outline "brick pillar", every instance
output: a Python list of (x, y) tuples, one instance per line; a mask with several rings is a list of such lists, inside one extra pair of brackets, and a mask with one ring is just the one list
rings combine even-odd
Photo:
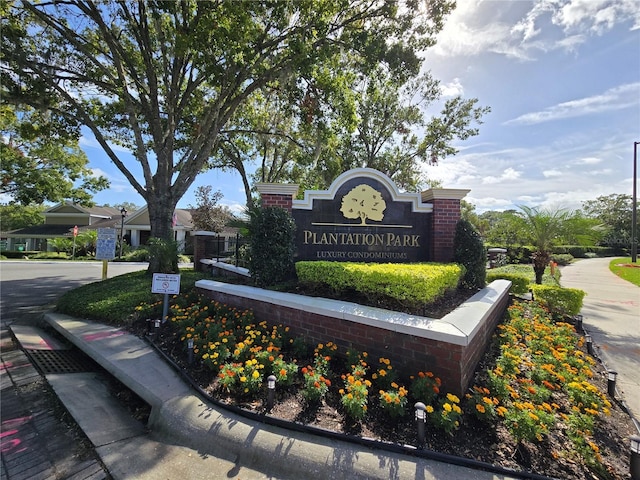
[(461, 218), (460, 205), (460, 200), (471, 190), (457, 189), (432, 189), (422, 192), (422, 201), (432, 203), (433, 209), (431, 224), (430, 253), (431, 261), (447, 263), (453, 261), (454, 249), (454, 241), (456, 225)]
[(270, 207), (280, 207), (285, 209), (291, 213), (292, 209), (292, 202), (298, 191), (298, 185), (292, 184), (259, 183), (258, 183), (256, 187), (261, 196), (261, 203), (263, 208)]
[(206, 267), (200, 263), (200, 260), (206, 258), (206, 239), (218, 235), (214, 232), (202, 231), (197, 231), (193, 233), (194, 260), (194, 271), (206, 271)]

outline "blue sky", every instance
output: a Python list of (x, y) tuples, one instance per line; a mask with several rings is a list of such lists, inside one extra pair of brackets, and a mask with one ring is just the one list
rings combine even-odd
[[(467, 98), (478, 98), (480, 105), (491, 107), (492, 112), (485, 116), (479, 135), (458, 144), (459, 154), (423, 170), (429, 178), (440, 180), (444, 188), (465, 188), (471, 190), (466, 199), (476, 205), (478, 213), (488, 210), (503, 210), (522, 205), (573, 209), (596, 196), (632, 192), (633, 142), (640, 141), (640, 0), (458, 0), (458, 5), (438, 37), (438, 44), (425, 54), (426, 66), (441, 83), (445, 97), (460, 94)], [(144, 202), (90, 138), (83, 138), (82, 145), (90, 160), (90, 166), (111, 180), (111, 188), (94, 196), (97, 203), (114, 205), (127, 201), (142, 206)], [(244, 204), (244, 194), (238, 174), (212, 171), (200, 176), (177, 206), (185, 208), (196, 203), (194, 193), (197, 186), (209, 184), (224, 195), (221, 203), (236, 209)]]

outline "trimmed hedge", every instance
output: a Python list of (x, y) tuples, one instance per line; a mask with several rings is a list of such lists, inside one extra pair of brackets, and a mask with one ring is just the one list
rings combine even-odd
[(531, 284), (530, 287), (533, 293), (535, 299), (543, 304), (553, 313), (568, 316), (573, 316), (579, 314), (583, 304), (583, 300), (586, 293), (578, 289), (557, 287), (553, 286)]
[(432, 302), (448, 290), (457, 288), (464, 273), (464, 267), (457, 264), (434, 264), (430, 263), (412, 264), (392, 264), (314, 261), (302, 261), (295, 264), (299, 282), (312, 285), (323, 284), (337, 291), (344, 291), (351, 288), (364, 294), (390, 297), (399, 301), (418, 305)]
[(495, 272), (490, 270), (487, 274), (487, 282), (490, 283), (496, 280), (500, 279), (504, 279), (512, 282), (510, 289), (510, 293), (519, 295), (527, 293), (529, 291), (530, 279), (524, 275)]
[(551, 257), (552, 261), (553, 261), (559, 265), (564, 266), (568, 265), (574, 260), (574, 256), (570, 254), (553, 254)]

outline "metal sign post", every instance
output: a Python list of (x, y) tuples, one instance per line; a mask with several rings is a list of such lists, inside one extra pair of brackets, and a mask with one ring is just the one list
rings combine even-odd
[(165, 323), (168, 318), (169, 295), (174, 295), (179, 294), (180, 288), (180, 274), (169, 274), (153, 273), (152, 289), (152, 293), (157, 293), (164, 294), (164, 298), (162, 319), (162, 323)]
[(96, 247), (96, 260), (103, 260), (102, 271), (102, 280), (107, 279), (108, 260), (112, 260), (115, 258), (116, 238), (116, 232), (115, 228), (98, 228), (98, 235)]

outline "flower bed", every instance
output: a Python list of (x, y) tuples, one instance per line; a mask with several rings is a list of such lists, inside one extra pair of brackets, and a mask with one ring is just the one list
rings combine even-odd
[[(381, 357), (370, 359), (366, 352), (342, 351), (331, 341), (311, 347), (290, 336), (286, 328), (264, 322), (256, 323), (251, 311), (241, 311), (196, 297), (177, 297), (171, 310), (172, 334), (167, 333), (163, 340), (165, 348), (187, 369), (212, 396), (258, 411), (267, 410), (266, 377), (273, 374), (277, 379), (277, 393), (271, 413), (296, 422), (319, 424), (324, 428), (401, 443), (416, 444), (413, 406), (416, 401), (424, 402), (427, 414), (427, 448), (562, 478), (624, 478), (627, 472), (625, 435), (631, 433), (631, 422), (625, 422), (618, 407), (604, 396), (595, 361), (584, 352), (581, 338), (570, 324), (554, 321), (550, 313), (534, 302), (514, 303), (497, 333), (493, 347), (484, 358), (472, 388), (462, 397), (442, 390), (438, 372), (398, 372), (393, 358)], [(143, 305), (137, 310), (141, 319), (156, 314), (160, 305)], [(187, 348), (192, 340), (196, 362), (187, 364)]]

